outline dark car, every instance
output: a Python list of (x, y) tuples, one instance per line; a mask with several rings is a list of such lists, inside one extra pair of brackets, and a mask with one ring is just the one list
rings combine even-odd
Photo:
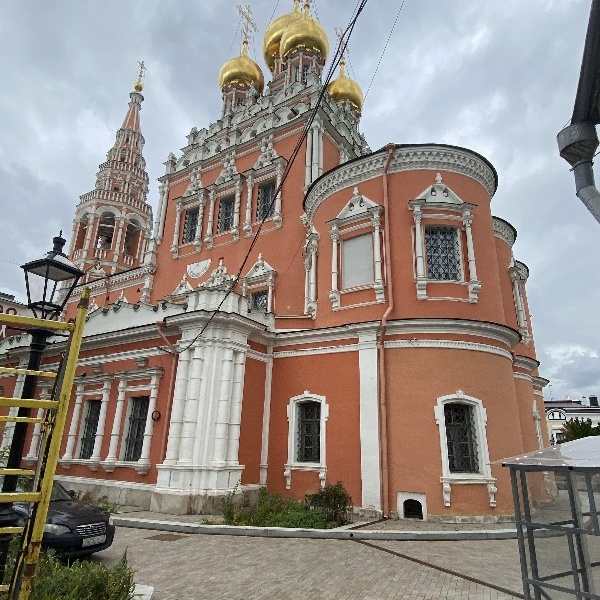
[[(110, 514), (98, 508), (75, 499), (62, 485), (54, 480), (42, 544), (42, 549), (52, 549), (57, 556), (66, 558), (83, 557), (108, 548), (113, 542), (115, 527), (109, 521)], [(14, 509), (21, 518), (23, 523), (28, 518), (28, 505), (14, 504)], [(19, 489), (24, 491), (22, 485), (18, 485)]]

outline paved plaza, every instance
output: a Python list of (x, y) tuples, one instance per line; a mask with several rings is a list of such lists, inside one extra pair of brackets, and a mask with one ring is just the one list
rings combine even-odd
[(175, 533), (119, 527), (113, 546), (92, 559), (113, 565), (126, 549), (129, 562), (135, 571), (136, 582), (155, 587), (153, 600), (242, 600), (265, 599), (305, 600), (309, 598), (334, 600), (467, 599), (506, 599), (522, 597), (517, 544), (516, 540), (429, 541), (408, 542), (256, 538)]

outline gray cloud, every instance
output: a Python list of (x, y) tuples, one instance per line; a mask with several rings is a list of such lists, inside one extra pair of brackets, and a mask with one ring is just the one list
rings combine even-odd
[[(501, 185), (493, 201), (493, 213), (511, 222), (520, 231), (514, 254), (530, 266), (529, 298), (542, 374), (553, 377), (553, 395), (597, 393), (598, 317), (600, 245), (594, 242), (599, 227), (575, 196), (572, 177), (556, 150), (555, 135), (571, 115), (590, 5), (582, 0), (508, 0), (486, 3), (463, 0), (406, 0), (393, 36), (370, 90), (361, 127), (373, 149), (392, 141), (400, 143), (439, 142), (462, 145), (484, 154), (496, 167)], [(142, 116), (150, 181), (150, 202), (156, 207), (158, 178), (168, 153), (180, 149), (191, 126), (202, 127), (219, 118), (221, 103), (216, 77), (233, 44), (232, 54), (239, 52), (238, 17), (232, 0), (172, 3), (165, 0), (146, 0), (48, 3), (44, 0), (0, 4), (0, 76), (4, 88), (0, 100), (0, 188), (2, 192), (4, 235), (0, 240), (0, 290), (22, 292), (22, 277), (17, 265), (46, 251), (59, 228), (69, 232), (77, 197), (93, 188), (96, 173), (124, 116), (138, 60), (144, 59), (148, 67)], [(400, 3), (370, 0), (361, 16), (350, 43), (350, 70), (366, 92)], [(316, 0), (317, 14), (334, 42), (333, 27), (346, 25), (355, 4), (340, 0)], [(252, 7), (262, 35), (276, 4), (269, 0), (256, 0)], [(260, 33), (250, 50), (262, 67)], [(281, 0), (276, 14), (289, 10), (292, 0)]]

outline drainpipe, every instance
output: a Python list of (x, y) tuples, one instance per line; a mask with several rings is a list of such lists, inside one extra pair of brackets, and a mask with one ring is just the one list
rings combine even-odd
[(559, 132), (557, 138), (560, 154), (571, 166), (575, 177), (576, 193), (593, 216), (600, 224), (600, 192), (595, 185), (593, 167), (593, 158), (599, 144), (594, 123), (586, 121), (572, 124)]
[(172, 408), (176, 371), (178, 352), (169, 339), (165, 336), (164, 331), (167, 325), (165, 321), (157, 321), (156, 325), (159, 336), (163, 339), (169, 349), (169, 351), (172, 356), (172, 361), (169, 385), (168, 400), (165, 418), (166, 420), (163, 430), (163, 434), (161, 444), (161, 463), (165, 461), (167, 440), (170, 422), (170, 416)]
[(387, 156), (383, 172), (383, 183), (385, 254), (385, 263), (386, 281), (388, 288), (389, 305), (382, 317), (379, 338), (379, 353), (378, 357), (379, 383), (380, 436), (380, 460), (381, 482), (382, 514), (384, 518), (389, 518), (389, 478), (388, 455), (387, 420), (385, 361), (385, 349), (384, 342), (387, 326), (387, 319), (394, 307), (393, 286), (393, 279), (391, 273), (391, 256), (390, 249), (388, 179), (387, 174), (395, 147), (395, 144), (387, 144)]

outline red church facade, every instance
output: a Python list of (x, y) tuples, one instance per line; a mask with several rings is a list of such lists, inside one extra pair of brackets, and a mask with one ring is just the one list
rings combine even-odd
[[(475, 152), (454, 146), (393, 144), (372, 153), (358, 128), (363, 99), (359, 87), (342, 72), (321, 98), (321, 77), (328, 50), (327, 37), (306, 7), (304, 14), (296, 9), (276, 19), (265, 33), (264, 48), (272, 79), (265, 89), (262, 73), (245, 51), (224, 65), (219, 78), (224, 101), (221, 118), (205, 129), (192, 129), (179, 159), (170, 153), (160, 180), (158, 211), (154, 219), (149, 205), (140, 120), (142, 80), (136, 82), (127, 114), (92, 190), (77, 205), (70, 257), (85, 271), (92, 298), (58, 474), (72, 486), (103, 493), (118, 502), (170, 513), (211, 513), (219, 510), (222, 498), (236, 488), (248, 493), (263, 485), (272, 491), (301, 498), (328, 483), (343, 482), (357, 507), (375, 514), (402, 516), (406, 499), (421, 502), (425, 519), (452, 520), (466, 515), (493, 520), (512, 515), (512, 498), (507, 474), (492, 461), (543, 447), (543, 401), (525, 289), (529, 269), (512, 255), (517, 231), (490, 211), (498, 177), (491, 163)], [(1, 341), (0, 352), (9, 351), (10, 360), (26, 360), (27, 341), (25, 337)], [(28, 441), (29, 459), (35, 458), (39, 429)], [(60, 340), (47, 350), (48, 363), (57, 362)]]

